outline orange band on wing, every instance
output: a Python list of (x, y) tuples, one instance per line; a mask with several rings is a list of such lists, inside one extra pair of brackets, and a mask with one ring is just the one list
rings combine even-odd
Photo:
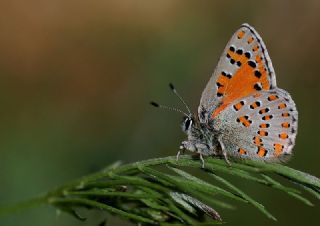
[(276, 143), (274, 145), (274, 151), (275, 151), (274, 155), (277, 156), (278, 156), (282, 153), (284, 146), (280, 144)]
[(269, 90), (270, 85), (267, 77), (267, 73), (264, 66), (262, 62), (256, 63), (252, 61), (245, 61), (245, 57), (242, 55), (238, 56), (235, 52), (228, 52), (233, 59), (237, 62), (241, 62), (241, 65), (234, 75), (231, 78), (227, 79), (222, 75), (218, 78), (218, 82), (223, 81), (224, 85), (222, 105), (215, 110), (210, 117), (214, 118), (232, 102), (237, 99), (243, 97), (247, 96), (250, 94), (255, 93), (260, 90)]
[(262, 157), (266, 156), (267, 152), (266, 149), (260, 146), (258, 149), (258, 153), (257, 151), (258, 156)]
[(238, 151), (240, 155), (244, 155), (247, 154), (247, 151), (241, 148), (239, 148)]

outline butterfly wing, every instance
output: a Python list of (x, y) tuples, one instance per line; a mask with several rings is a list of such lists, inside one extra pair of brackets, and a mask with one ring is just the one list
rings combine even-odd
[(232, 102), (237, 99), (262, 90), (270, 90), (276, 87), (276, 80), (274, 70), (269, 56), (264, 43), (259, 35), (254, 28), (247, 24), (243, 24), (235, 33), (230, 40), (225, 48), (216, 68), (214, 72), (202, 94), (198, 110), (200, 122), (208, 121), (206, 119), (214, 118)]
[(228, 155), (235, 156), (242, 158), (259, 159), (270, 161), (286, 160), (285, 157), (291, 154), (294, 144), (297, 132), (297, 127), (298, 113), (296, 109), (295, 104), (288, 93), (284, 90), (277, 88), (267, 91), (263, 91), (237, 100), (232, 103), (214, 119), (215, 123), (215, 129), (222, 133), (222, 141), (225, 146)]

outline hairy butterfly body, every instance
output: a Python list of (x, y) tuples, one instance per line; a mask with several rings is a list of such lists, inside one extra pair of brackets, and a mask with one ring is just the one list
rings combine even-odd
[(212, 155), (217, 156), (224, 156), (228, 163), (228, 156), (268, 161), (284, 161), (291, 154), (297, 132), (298, 113), (291, 97), (288, 92), (277, 87), (275, 73), (265, 45), (259, 35), (254, 28), (247, 24), (243, 24), (235, 33), (228, 43), (222, 55), (214, 72), (202, 94), (197, 117), (186, 116), (182, 126), (183, 130), (189, 138), (181, 144), (180, 149), (199, 153), (202, 160), (202, 156)]

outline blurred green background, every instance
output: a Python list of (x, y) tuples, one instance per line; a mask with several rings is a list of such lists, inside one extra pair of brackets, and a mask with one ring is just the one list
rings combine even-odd
[[(160, 0), (156, 1), (140, 0), (79, 1), (71, 0), (48, 0), (38, 1), (0, 0), (0, 176), (0, 205), (29, 198), (70, 180), (95, 171), (117, 160), (128, 162), (176, 154), (178, 146), (184, 135), (180, 130), (181, 115), (152, 108), (147, 104), (152, 99), (164, 104), (176, 106), (179, 102), (168, 89), (168, 83), (173, 82), (195, 112), (202, 91), (214, 68), (221, 53), (232, 34), (242, 23), (247, 22), (256, 28), (266, 43), (277, 74), (278, 86), (291, 92), (299, 111), (299, 130), (294, 155), (289, 166), (320, 176), (319, 161), (320, 129), (319, 115), (320, 77), (319, 73), (320, 57), (320, 2), (316, 0), (304, 1), (216, 1)], [(312, 208), (271, 189), (237, 181), (238, 185), (264, 204), (279, 219), (278, 223), (272, 222), (252, 207), (237, 203), (238, 209), (233, 211), (217, 209), (230, 225), (317, 225), (320, 203), (314, 199), (316, 206)], [(0, 225), (40, 225), (94, 225), (105, 217), (98, 213), (92, 213), (89, 222), (80, 222), (65, 213), (58, 215), (52, 207), (40, 207), (0, 219)], [(131, 225), (117, 219), (108, 218), (109, 225)]]

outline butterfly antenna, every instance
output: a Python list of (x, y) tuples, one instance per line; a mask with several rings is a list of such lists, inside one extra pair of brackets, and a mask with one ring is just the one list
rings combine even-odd
[(181, 110), (176, 108), (163, 105), (161, 105), (155, 102), (150, 102), (151, 105), (158, 108), (162, 108), (167, 110), (174, 111), (184, 114), (187, 118), (188, 117), (190, 116)]
[(172, 83), (169, 83), (169, 86), (170, 88), (173, 92), (180, 100), (184, 105), (186, 108), (189, 114), (189, 118), (192, 114), (189, 107), (188, 106), (182, 97), (177, 91)]

